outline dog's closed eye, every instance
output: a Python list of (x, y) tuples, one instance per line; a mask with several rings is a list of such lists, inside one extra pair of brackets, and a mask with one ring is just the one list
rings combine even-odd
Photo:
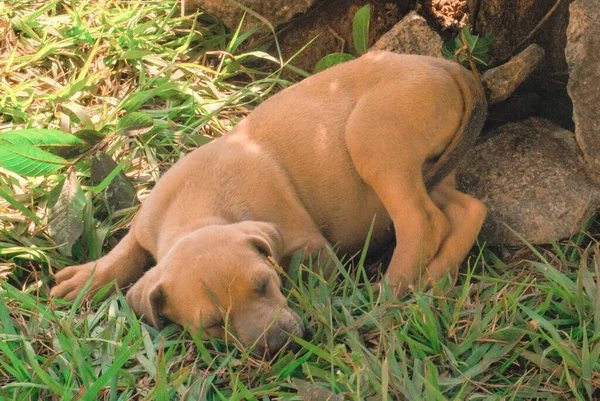
[(222, 328), (223, 324), (223, 320), (220, 318), (209, 318), (204, 321), (202, 326), (204, 330), (208, 330), (213, 329)]
[(209, 336), (210, 337), (219, 338), (223, 339), (225, 334), (225, 323), (221, 320), (216, 320), (214, 321), (210, 321), (208, 325), (204, 325), (202, 329), (204, 334)]
[(253, 285), (255, 293), (260, 297), (266, 297), (268, 292), (268, 288), (271, 280), (270, 276), (267, 275), (263, 277), (254, 278), (253, 281)]
[(271, 253), (270, 248), (264, 243), (260, 241), (255, 241), (254, 244), (255, 247), (258, 252), (265, 257), (269, 257), (272, 256)]

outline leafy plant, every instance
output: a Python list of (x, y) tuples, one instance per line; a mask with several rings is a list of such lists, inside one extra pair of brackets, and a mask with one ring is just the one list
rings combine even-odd
[(472, 69), (486, 67), (488, 63), (490, 46), (494, 42), (495, 36), (492, 31), (481, 37), (472, 33), (468, 25), (461, 29), (457, 36), (446, 41), (442, 47), (442, 53), (445, 58), (457, 61), (466, 67)]
[(369, 35), (370, 15), (370, 6), (371, 5), (367, 4), (357, 11), (354, 17), (353, 22), (353, 33), (354, 45), (357, 53), (361, 55), (367, 52)]
[(84, 142), (76, 136), (67, 134), (59, 130), (53, 129), (21, 129), (8, 132), (0, 135), (0, 166), (21, 175), (30, 176), (48, 175), (70, 165), (67, 160), (49, 151), (84, 144)]
[[(357, 53), (361, 55), (367, 52), (369, 35), (370, 15), (370, 5), (366, 4), (356, 12), (353, 21), (353, 33), (354, 45)], [(327, 55), (320, 59), (315, 66), (314, 71), (316, 73), (341, 63), (355, 59), (356, 57), (348, 53), (336, 52)]]
[[(248, 106), (261, 101), (264, 94), (288, 83), (278, 78), (284, 63), (257, 48), (242, 46), (256, 30), (241, 32), (241, 25), (235, 33), (228, 35), (220, 23), (200, 13), (178, 18), (176, 1), (145, 3), (124, 3), (109, 1), (106, 7), (99, 7), (89, 2), (81, 2), (70, 8), (63, 8), (59, 2), (38, 3), (19, 2), (7, 9), (0, 6), (0, 12), (11, 16), (0, 32), (19, 32), (15, 37), (25, 51), (4, 54), (0, 84), (0, 113), (4, 124), (0, 129), (0, 216), (6, 212), (5, 202), (33, 222), (29, 229), (48, 233), (61, 256), (78, 259), (100, 252), (104, 237), (114, 218), (127, 218), (126, 212), (115, 214), (107, 194), (118, 174), (148, 169), (140, 185), (139, 179), (133, 192), (143, 191), (159, 178), (160, 164), (175, 162), (187, 147), (203, 145), (227, 130), (247, 112)], [(109, 158), (123, 159), (116, 169), (101, 172), (101, 177), (93, 178), (94, 155), (102, 152)], [(264, 67), (255, 69), (259, 58), (270, 68), (275, 62), (275, 73)], [(31, 192), (31, 203), (21, 203)], [(230, 110), (227, 116), (217, 113), (222, 109)], [(244, 73), (244, 80), (231, 78)]]
[(72, 246), (79, 238), (83, 234), (84, 228), (84, 211), (86, 204), (86, 200), (85, 195), (78, 182), (75, 173), (71, 172), (63, 181), (58, 184), (52, 192), (49, 202), (50, 211), (48, 232), (59, 246), (59, 251), (67, 256), (72, 256)]

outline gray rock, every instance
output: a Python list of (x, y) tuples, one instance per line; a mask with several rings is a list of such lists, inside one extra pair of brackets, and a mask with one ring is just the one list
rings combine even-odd
[(369, 50), (384, 50), (399, 53), (427, 55), (437, 57), (442, 57), (441, 50), (443, 42), (440, 36), (430, 27), (425, 19), (413, 11), (407, 15), (388, 32), (381, 37)]
[[(111, 212), (123, 209), (137, 205), (139, 202), (137, 198), (135, 187), (121, 170), (114, 178), (105, 190), (106, 201)], [(100, 152), (93, 156), (91, 167), (91, 179), (93, 184), (97, 185), (113, 171), (117, 167), (117, 163), (106, 153)]]
[(575, 124), (576, 137), (592, 176), (600, 180), (600, 93), (598, 89), (600, 80), (600, 12), (598, 0), (575, 0), (570, 7), (570, 20), (567, 33), (568, 42), (565, 51), (569, 68), (568, 91), (573, 103), (573, 117)]
[(547, 243), (568, 237), (579, 230), (583, 224), (600, 205), (600, 188), (590, 180), (584, 170), (583, 163), (572, 133), (540, 118), (531, 118), (523, 122), (507, 124), (497, 129), (491, 138), (475, 147), (467, 157), (465, 166), (459, 168), (458, 185), (460, 189), (483, 201), (488, 206), (488, 216), (479, 237), (490, 245), (523, 245), (522, 241), (513, 233), (511, 229), (533, 244)]
[(522, 52), (513, 57), (506, 63), (498, 67), (486, 71), (482, 77), (482, 81), (485, 88), (489, 104), (499, 103), (507, 99), (516, 89), (531, 73), (538, 65), (544, 57), (545, 52), (540, 46), (533, 44), (528, 47)]
[(520, 45), (524, 39), (529, 39), (524, 45), (536, 43), (542, 46), (547, 52), (544, 63), (537, 70), (545, 75), (566, 72), (566, 63), (563, 49), (566, 43), (566, 32), (569, 16), (569, 0), (563, 0), (536, 32), (531, 35), (536, 26), (543, 20), (556, 3), (556, 0), (541, 1), (529, 0), (479, 0), (469, 2), (469, 10), (472, 14), (471, 23), (475, 26), (478, 33), (494, 32), (495, 40), (490, 49), (491, 64), (493, 64), (511, 57), (515, 51), (522, 50), (516, 47)]
[(300, 396), (303, 401), (344, 401), (344, 396), (337, 394), (335, 394), (329, 390), (317, 386), (309, 382), (303, 380), (297, 379), (293, 379), (292, 382), (296, 388)]
[[(316, 0), (296, 0), (292, 1), (284, 0), (237, 0), (239, 4), (243, 5), (261, 16), (275, 26), (288, 22), (294, 15), (305, 12)], [(201, 8), (221, 21), (230, 29), (235, 29), (238, 25), (245, 11), (233, 2), (226, 0), (187, 0), (186, 5), (188, 8), (195, 7)], [(244, 28), (246, 29), (262, 25), (261, 21), (247, 12)]]

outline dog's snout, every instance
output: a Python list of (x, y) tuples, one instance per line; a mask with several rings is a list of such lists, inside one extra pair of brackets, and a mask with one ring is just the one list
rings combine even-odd
[(255, 350), (255, 354), (273, 356), (286, 345), (293, 351), (297, 350), (299, 346), (294, 342), (292, 337), (303, 337), (305, 328), (299, 315), (291, 309), (287, 308), (282, 310), (277, 318), (263, 336), (264, 341), (257, 342)]

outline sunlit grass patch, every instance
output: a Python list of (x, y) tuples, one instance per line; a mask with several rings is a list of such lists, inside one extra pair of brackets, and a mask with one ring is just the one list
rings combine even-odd
[[(229, 130), (269, 93), (290, 84), (278, 78), (282, 66), (260, 46), (248, 46), (248, 35), (227, 33), (220, 23), (200, 12), (180, 17), (181, 11), (177, 2), (132, 1), (79, 2), (75, 5), (57, 1), (47, 2), (15, 1), (0, 7), (6, 23), (1, 25), (0, 84), (0, 106), (3, 122), (0, 133), (25, 128), (59, 129), (83, 139), (88, 144), (86, 149), (70, 155), (70, 161), (86, 195), (87, 207), (100, 222), (90, 219), (79, 251), (74, 250), (77, 259), (98, 254), (98, 244), (108, 232), (123, 226), (120, 220), (127, 217), (125, 213), (109, 214), (104, 201), (104, 193), (93, 187), (89, 180), (91, 155), (104, 151), (122, 164), (120, 168), (135, 183), (139, 199), (143, 199), (163, 171), (190, 150)], [(57, 186), (71, 168), (63, 167), (57, 174), (28, 178), (4, 170), (0, 179), (3, 215), (2, 224), (12, 232), (26, 232), (32, 235), (43, 234), (49, 219), (47, 208), (50, 191)], [(148, 129), (124, 131), (121, 123), (136, 112), (151, 121)]]
[(234, 344), (218, 340), (204, 341), (172, 324), (159, 332), (136, 319), (120, 293), (103, 301), (97, 298), (72, 306), (64, 301), (46, 299), (46, 287), (34, 284), (19, 289), (4, 281), (0, 311), (3, 346), (0, 372), (7, 382), (2, 391), (16, 399), (35, 399), (58, 393), (69, 399), (83, 396), (125, 399), (133, 395), (154, 399), (255, 399), (269, 398), (298, 399), (297, 392), (305, 384), (350, 399), (384, 398), (395, 399), (591, 399), (600, 383), (598, 371), (597, 289), (598, 273), (588, 265), (597, 263), (600, 253), (598, 242), (579, 253), (581, 265), (556, 268), (546, 260), (534, 259), (509, 265), (489, 265), (486, 259), (495, 257), (488, 250), (474, 256), (455, 287), (448, 283), (427, 291), (414, 293), (397, 302), (388, 291), (374, 292), (364, 283), (362, 265), (348, 271), (341, 263), (334, 274), (336, 279), (326, 281), (303, 266), (294, 269), (296, 278), (288, 277), (286, 294), (292, 307), (300, 313), (307, 327), (307, 338), (297, 340), (301, 347), (295, 354), (283, 351), (272, 360), (262, 360)]

